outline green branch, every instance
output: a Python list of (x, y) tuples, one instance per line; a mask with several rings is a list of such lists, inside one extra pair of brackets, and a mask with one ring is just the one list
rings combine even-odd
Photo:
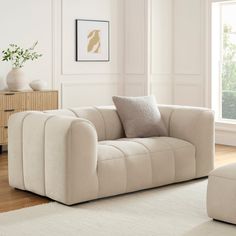
[(10, 44), (8, 49), (2, 51), (3, 56), (2, 57), (2, 61), (10, 61), (12, 65), (13, 68), (22, 68), (26, 62), (30, 60), (33, 61), (37, 59), (43, 55), (41, 54), (40, 54), (34, 51), (34, 50), (38, 43), (38, 41), (34, 43), (32, 47), (26, 49), (22, 48), (15, 44)]

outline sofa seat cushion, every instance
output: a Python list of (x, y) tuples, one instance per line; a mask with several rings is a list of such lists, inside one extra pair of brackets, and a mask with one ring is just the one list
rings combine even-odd
[(196, 174), (195, 167), (195, 147), (190, 143), (186, 141), (169, 137), (153, 137), (149, 138), (137, 138), (131, 139), (125, 138), (116, 140), (102, 141), (98, 143), (98, 165), (97, 167), (99, 183), (99, 197), (119, 194), (163, 185), (195, 178)]

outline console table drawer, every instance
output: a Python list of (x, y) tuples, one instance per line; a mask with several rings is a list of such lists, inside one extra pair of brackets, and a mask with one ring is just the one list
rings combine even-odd
[(8, 120), (10, 116), (11, 115), (17, 112), (23, 111), (19, 109), (6, 109), (2, 111), (0, 111), (0, 127), (5, 126), (9, 125), (8, 124)]
[(27, 96), (26, 103), (27, 110), (40, 110), (38, 111), (47, 110), (53, 110), (58, 108), (58, 95), (57, 91), (52, 91), (46, 92), (48, 91), (43, 92), (43, 93), (39, 91), (34, 91), (36, 92), (29, 92), (25, 95)]
[[(53, 90), (48, 90), (44, 91), (26, 91), (16, 92), (0, 91), (0, 146), (7, 144), (8, 140), (8, 120), (10, 116), (14, 113), (23, 111), (36, 110), (40, 111), (58, 109), (58, 92)], [(31, 128), (37, 128), (36, 126)]]
[(8, 138), (8, 127), (6, 126), (4, 127), (0, 127), (0, 143), (3, 144), (7, 144)]
[(8, 93), (0, 94), (0, 110), (8, 110), (17, 109), (24, 110), (26, 106), (26, 95), (23, 93), (14, 93), (10, 92)]

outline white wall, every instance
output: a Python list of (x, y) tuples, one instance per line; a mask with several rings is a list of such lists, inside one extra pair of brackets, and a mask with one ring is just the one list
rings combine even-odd
[(173, 21), (174, 33), (174, 71), (174, 103), (180, 105), (201, 106), (205, 106), (205, 95), (206, 67), (206, 50), (205, 46), (206, 40), (206, 30), (205, 32), (206, 23), (205, 18), (206, 0), (174, 0), (174, 11), (173, 15), (174, 19)]
[(163, 104), (173, 104), (174, 100), (173, 93), (173, 23), (173, 0), (150, 0), (150, 7), (151, 8), (150, 15), (150, 77), (151, 85), (150, 92), (156, 96), (158, 103)]
[(205, 18), (206, 0), (151, 0), (151, 16), (150, 45), (151, 69), (150, 73), (151, 81), (151, 93), (155, 95), (159, 103), (184, 105), (197, 106), (205, 106), (205, 88), (206, 72), (205, 68), (206, 60), (206, 50), (205, 46), (206, 34), (206, 23)]
[[(62, 107), (67, 107), (85, 105), (108, 105), (112, 103), (111, 99), (112, 95), (123, 94), (123, 40), (123, 1), (117, 0), (42, 0), (23, 0), (19, 1), (15, 0), (0, 0), (0, 15), (1, 19), (0, 24), (1, 33), (0, 50), (6, 48), (9, 43), (16, 43), (26, 47), (30, 46), (34, 41), (39, 40), (38, 51), (44, 55), (36, 62), (30, 62), (25, 66), (24, 70), (30, 80), (39, 79), (43, 79), (48, 82), (49, 88), (58, 89), (60, 93), (60, 101)], [(107, 20), (110, 21), (110, 49), (111, 57), (110, 62), (75, 62), (75, 18)], [(0, 77), (5, 77), (11, 66), (6, 63), (0, 61)]]
[[(104, 105), (112, 103), (111, 96), (118, 94), (124, 94), (130, 96), (146, 95), (150, 92), (156, 96), (158, 103), (197, 106), (210, 106), (210, 73), (209, 69), (210, 57), (209, 43), (210, 39), (210, 13), (209, 9), (211, 0), (68, 0), (0, 0), (0, 27), (1, 31), (0, 50), (4, 49), (11, 43), (16, 43), (26, 47), (30, 46), (34, 41), (39, 40), (38, 51), (44, 54), (37, 62), (29, 62), (24, 68), (29, 80), (40, 79), (47, 81), (50, 89), (58, 89), (60, 93), (60, 100), (62, 107), (68, 107), (90, 105)], [(74, 56), (75, 46), (75, 21), (78, 18), (110, 20), (111, 32), (111, 62), (75, 62)], [(236, 145), (236, 133), (231, 124), (224, 124), (216, 123), (216, 141), (220, 143)], [(0, 78), (4, 78), (10, 69), (10, 65), (4, 62), (0, 62)]]
[[(211, 81), (211, 77), (215, 74), (211, 74), (211, 54), (211, 46), (211, 0), (150, 0), (152, 3), (150, 41), (150, 53), (152, 61), (151, 65), (153, 69), (151, 69), (151, 92), (155, 94), (159, 103), (163, 103), (194, 106), (212, 107), (213, 103), (211, 100), (211, 85), (215, 86)], [(216, 143), (236, 146), (236, 133), (235, 124), (229, 123), (216, 122)]]
[[(107, 105), (112, 104), (111, 97), (114, 95), (122, 93), (123, 53), (123, 16), (122, 18), (123, 8), (122, 1), (118, 0), (90, 0), (62, 0), (61, 15), (59, 11), (59, 20), (61, 17), (62, 25), (58, 32), (62, 40), (59, 44), (61, 47), (61, 60), (57, 64), (61, 63), (61, 70), (59, 74), (62, 88), (62, 102), (64, 107), (85, 105)], [(110, 21), (110, 62), (75, 62), (75, 42), (75, 30), (74, 23), (77, 18), (86, 19), (99, 19)]]
[(149, 74), (149, 70), (148, 63), (149, 59), (148, 50), (148, 36), (149, 38), (148, 29), (148, 23), (149, 25), (148, 14), (149, 8), (148, 1), (144, 0), (124, 0), (124, 10), (125, 8), (124, 21), (125, 29), (124, 34), (125, 38), (124, 43), (124, 94), (128, 96), (140, 96), (148, 94), (149, 85), (148, 87)]
[(195, 106), (206, 106), (206, 52), (206, 0), (127, 0), (125, 6), (126, 11), (125, 16), (125, 24), (126, 28), (125, 41), (125, 62), (126, 66), (125, 71), (125, 95), (146, 95), (148, 91), (156, 96), (158, 103), (167, 104), (173, 104)]
[[(104, 105), (112, 103), (111, 99), (112, 95), (123, 94), (131, 96), (146, 95), (149, 91), (156, 96), (159, 103), (204, 106), (205, 73), (204, 66), (205, 62), (204, 45), (205, 28), (204, 11), (204, 0), (98, 0), (50, 0), (20, 0), (0, 0), (0, 27), (2, 31), (0, 45), (0, 49), (6, 48), (10, 42), (14, 42), (26, 47), (32, 44), (34, 40), (39, 40), (38, 51), (43, 52), (43, 57), (37, 62), (29, 62), (25, 68), (29, 80), (38, 79), (47, 80), (50, 88), (59, 89), (62, 107), (66, 107), (86, 105)], [(111, 62), (75, 62), (75, 22), (77, 18), (109, 20), (111, 25), (110, 39), (111, 45)], [(5, 77), (10, 68), (8, 63), (0, 62), (0, 77)]]
[[(1, 32), (0, 47), (0, 51), (6, 48), (11, 43), (16, 43), (24, 47), (28, 47), (32, 46), (33, 42), (39, 40), (39, 44), (36, 49), (44, 55), (41, 59), (36, 62), (28, 62), (25, 67), (25, 72), (29, 80), (39, 79), (46, 80), (51, 88), (53, 85), (53, 73), (52, 69), (53, 63), (52, 50), (53, 52), (52, 39), (52, 30), (53, 26), (52, 17), (52, 2), (48, 0), (43, 0), (39, 1), (33, 0), (21, 0), (23, 1), (11, 0), (6, 1), (4, 0), (0, 0), (0, 26)], [(11, 68), (10, 64), (4, 62), (0, 62), (0, 77), (3, 78), (5, 77), (7, 73)]]

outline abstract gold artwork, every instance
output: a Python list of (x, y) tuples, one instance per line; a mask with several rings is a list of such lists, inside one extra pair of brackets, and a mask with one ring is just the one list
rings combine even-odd
[(79, 19), (75, 19), (75, 42), (76, 40), (75, 49), (75, 60), (79, 62), (106, 62), (110, 61), (110, 22), (105, 20), (99, 20)]
[(87, 52), (94, 53), (99, 53), (100, 51), (101, 44), (100, 39), (100, 30), (96, 30), (96, 29), (92, 31), (88, 34), (88, 41)]

